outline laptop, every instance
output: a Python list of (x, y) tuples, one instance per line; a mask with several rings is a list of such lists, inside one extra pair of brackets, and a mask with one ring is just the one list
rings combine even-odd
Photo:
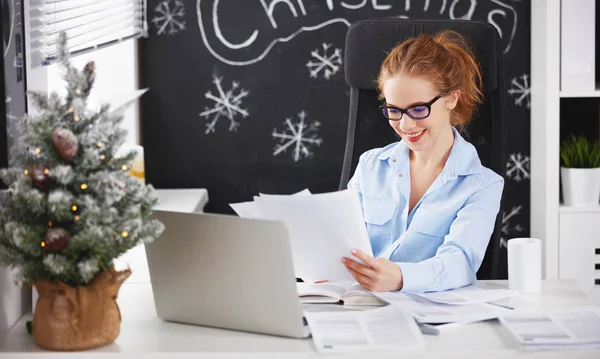
[(166, 227), (163, 234), (145, 247), (156, 310), (158, 317), (167, 321), (304, 339), (310, 335), (298, 296), (292, 260), (292, 254), (287, 227), (279, 221), (240, 218), (236, 216), (199, 213), (185, 213), (155, 210), (150, 217), (160, 220)]

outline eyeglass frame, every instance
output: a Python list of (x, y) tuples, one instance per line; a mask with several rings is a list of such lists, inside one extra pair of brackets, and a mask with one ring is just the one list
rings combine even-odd
[[(442, 98), (445, 94), (439, 94), (430, 101), (426, 103), (418, 104), (412, 106), (406, 109), (402, 109), (394, 106), (383, 105), (379, 106), (379, 108), (383, 115), (383, 110), (391, 108), (400, 111), (401, 115), (399, 119), (392, 119), (388, 117), (384, 114), (385, 118), (391, 121), (400, 121), (406, 113), (411, 119), (416, 120), (421, 120), (425, 119), (430, 116), (431, 112), (431, 107), (438, 99)], [(418, 106), (423, 106), (427, 107), (428, 111), (427, 117), (419, 118), (415, 118), (408, 113), (409, 110)]]

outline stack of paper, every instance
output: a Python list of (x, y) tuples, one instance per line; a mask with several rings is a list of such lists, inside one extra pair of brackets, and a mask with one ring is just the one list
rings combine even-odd
[(518, 293), (517, 291), (505, 289), (487, 289), (479, 288), (471, 285), (469, 286), (441, 292), (415, 293), (418, 296), (437, 303), (455, 305), (460, 305), (484, 303), (492, 302), (512, 296)]
[(521, 344), (525, 350), (552, 350), (586, 348), (600, 348), (600, 309), (596, 307), (586, 307), (545, 313), (515, 312), (499, 317), (500, 321)]
[(331, 312), (304, 312), (316, 347), (319, 352), (340, 352), (374, 350), (406, 350), (424, 347), (424, 338), (417, 325), (409, 313), (397, 306), (388, 306), (386, 307), (363, 311)]
[(419, 323), (435, 324), (468, 323), (494, 319), (511, 311), (508, 309), (485, 303), (480, 303), (460, 305), (443, 304), (434, 302), (417, 295), (413, 294), (390, 292), (383, 293), (372, 293), (382, 300), (392, 305), (401, 307), (409, 311)]
[(330, 193), (318, 194), (311, 194), (307, 190), (294, 195), (262, 195), (254, 197), (254, 201), (234, 204), (230, 205), (240, 217), (265, 219), (282, 221), (288, 229), (294, 267), (296, 277), (301, 278), (305, 281), (312, 282), (320, 280), (339, 281), (354, 280), (341, 261), (342, 257), (351, 257), (351, 250), (356, 248), (372, 256), (371, 246), (362, 215), (362, 211), (357, 191), (349, 189)]

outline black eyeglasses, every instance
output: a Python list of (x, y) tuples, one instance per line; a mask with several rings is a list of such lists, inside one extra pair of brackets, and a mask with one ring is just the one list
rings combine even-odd
[(394, 121), (398, 121), (402, 119), (404, 112), (411, 118), (415, 120), (421, 120), (426, 118), (430, 115), (431, 109), (431, 105), (437, 101), (443, 95), (438, 95), (433, 99), (429, 102), (413, 106), (407, 109), (402, 109), (395, 107), (391, 106), (383, 105), (379, 107), (385, 117), (390, 120)]

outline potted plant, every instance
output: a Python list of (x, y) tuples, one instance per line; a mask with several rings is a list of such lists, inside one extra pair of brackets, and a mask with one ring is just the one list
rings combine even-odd
[(573, 135), (561, 143), (560, 151), (561, 163), (561, 168), (562, 190), (564, 204), (568, 206), (591, 206), (598, 205), (600, 198), (600, 144), (598, 140), (594, 141), (590, 140), (583, 135)]
[(102, 346), (113, 342), (119, 335), (121, 318), (116, 300), (119, 287), (130, 274), (130, 270), (116, 271), (112, 262), (134, 246), (152, 241), (164, 231), (163, 223), (148, 218), (156, 201), (153, 187), (128, 174), (135, 152), (120, 156), (116, 154), (127, 134), (119, 125), (123, 116), (111, 114), (107, 105), (97, 111), (86, 110), (86, 101), (95, 80), (95, 65), (91, 61), (80, 71), (70, 65), (65, 33), (61, 33), (58, 43), (58, 62), (63, 69), (67, 89), (65, 99), (56, 94), (28, 93), (40, 115), (23, 118), (19, 123), (24, 135), (19, 141), (21, 148), (10, 154), (14, 157), (10, 168), (0, 170), (0, 177), (10, 188), (0, 195), (0, 266), (16, 269), (16, 282), (36, 288), (39, 294), (34, 313), (31, 329), (34, 342), (43, 349), (67, 351), (87, 349)]

